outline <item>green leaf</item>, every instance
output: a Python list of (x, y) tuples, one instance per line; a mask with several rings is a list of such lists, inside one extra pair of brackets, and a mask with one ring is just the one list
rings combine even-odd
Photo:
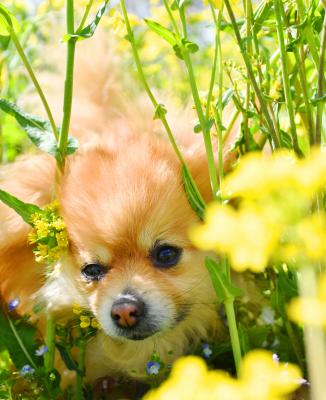
[(182, 39), (182, 42), (183, 44), (190, 53), (195, 53), (199, 50), (199, 46), (195, 43), (187, 40), (186, 39)]
[(83, 40), (89, 38), (93, 36), (98, 25), (102, 17), (105, 13), (107, 9), (108, 4), (110, 0), (105, 0), (103, 4), (100, 7), (97, 13), (96, 14), (95, 18), (92, 22), (82, 29), (74, 34), (65, 34), (63, 37), (63, 41), (68, 41), (71, 39), (79, 40)]
[(230, 88), (224, 92), (222, 96), (222, 104), (223, 110), (229, 102), (232, 97), (233, 97), (234, 93), (233, 89), (231, 88)]
[(203, 219), (205, 210), (205, 204), (201, 198), (196, 188), (193, 184), (188, 171), (185, 165), (183, 165), (182, 168), (182, 174), (185, 191), (190, 205), (196, 213), (200, 219)]
[(154, 116), (153, 118), (154, 120), (158, 119), (162, 119), (166, 114), (167, 112), (166, 108), (164, 104), (158, 104), (155, 110)]
[(60, 355), (66, 366), (69, 370), (78, 371), (78, 366), (76, 362), (73, 359), (71, 355), (69, 350), (66, 347), (59, 343), (56, 343), (56, 346), (59, 351)]
[(24, 321), (14, 321), (2, 313), (0, 313), (0, 323), (1, 341), (10, 354), (10, 357), (17, 369), (21, 369), (24, 365), (28, 364), (36, 368), (37, 365), (42, 365), (44, 358), (35, 356), (35, 352), (38, 346), (35, 340), (36, 332), (36, 328), (30, 324)]
[(174, 0), (172, 4), (171, 5), (171, 10), (175, 11), (176, 10), (182, 7), (186, 2), (186, 0)]
[(215, 290), (218, 298), (222, 303), (227, 299), (233, 299), (237, 297), (241, 297), (243, 294), (243, 290), (233, 285), (232, 283), (226, 274), (222, 269), (220, 265), (214, 260), (206, 256), (205, 261), (205, 265), (208, 270)]
[[(23, 111), (15, 104), (4, 99), (0, 99), (0, 109), (15, 118), (18, 123), (26, 132), (29, 138), (39, 149), (53, 155), (57, 159), (61, 159), (60, 152), (49, 122), (38, 117), (33, 116)], [(71, 155), (78, 147), (78, 140), (70, 136), (68, 139), (68, 143), (66, 153)]]
[(177, 44), (178, 43), (178, 39), (176, 35), (168, 29), (156, 22), (148, 19), (144, 19), (145, 22), (151, 30), (157, 34), (170, 44), (173, 46)]
[(311, 104), (315, 106), (322, 102), (326, 102), (326, 93), (325, 93), (320, 97), (316, 96), (310, 99), (311, 103)]
[(10, 30), (12, 29), (15, 31), (19, 30), (19, 24), (17, 20), (12, 14), (4, 5), (0, 4), (0, 35), (3, 36), (10, 36)]
[(37, 206), (33, 204), (26, 203), (20, 200), (14, 196), (5, 191), (0, 189), (0, 200), (15, 211), (18, 215), (19, 214), (26, 223), (30, 224), (30, 219), (32, 214), (36, 213), (42, 213), (43, 211), (42, 209)]

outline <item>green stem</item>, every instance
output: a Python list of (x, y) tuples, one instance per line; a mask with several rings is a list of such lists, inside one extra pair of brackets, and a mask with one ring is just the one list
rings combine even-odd
[(188, 36), (187, 27), (185, 11), (185, 7), (184, 2), (180, 8), (179, 7), (179, 12), (182, 25), (183, 36), (186, 40)]
[[(203, 134), (204, 141), (207, 159), (213, 198), (217, 200), (217, 195), (219, 188), (217, 175), (212, 145), (210, 133), (210, 129), (207, 123), (201, 104), (193, 68), (190, 56), (186, 46), (183, 45), (181, 41), (180, 42), (183, 57), (187, 70), (193, 98), (195, 106), (201, 127)], [(179, 8), (180, 19), (182, 20), (183, 32), (185, 39), (187, 34), (184, 6)]]
[[(322, 327), (306, 325), (304, 327), (304, 336), (308, 367), (308, 374), (309, 376), (311, 400), (324, 400), (326, 391), (326, 349), (325, 336)], [(313, 266), (306, 266), (300, 269), (300, 273), (298, 277), (300, 296), (303, 298), (307, 298), (316, 297), (316, 289), (317, 283), (316, 274)]]
[(167, 11), (171, 22), (174, 30), (179, 37), (180, 35), (179, 29), (172, 12), (168, 4), (167, 0), (163, 0), (163, 5), (164, 3), (165, 8)]
[(223, 149), (223, 103), (222, 99), (223, 87), (223, 59), (221, 41), (221, 25), (223, 14), (224, 3), (222, 3), (221, 8), (218, 13), (218, 17), (216, 19), (215, 11), (211, 4), (210, 4), (213, 17), (216, 28), (217, 56), (218, 74), (218, 110), (215, 109), (218, 124), (218, 141), (219, 145), (218, 150), (218, 162), (219, 180), (220, 196), (223, 197), (221, 192), (222, 188), (222, 184), (224, 177), (224, 172)]
[[(155, 109), (160, 105), (156, 100), (147, 82), (142, 66), (138, 52), (137, 47), (132, 29), (130, 23), (127, 11), (125, 4), (125, 0), (120, 0), (120, 3), (125, 22), (129, 40), (131, 45), (133, 55), (136, 65), (139, 76), (142, 83), (147, 94)], [(164, 114), (161, 114), (159, 117), (166, 131), (171, 144), (180, 162), (185, 169), (188, 173), (189, 178), (195, 190), (198, 197), (202, 202), (203, 204), (205, 203), (190, 172), (187, 166), (184, 158), (176, 142), (171, 129), (166, 118)]]
[(222, 55), (221, 43), (220, 36), (220, 30), (222, 18), (222, 8), (219, 12), (217, 18), (214, 7), (211, 3), (209, 3), (215, 26), (215, 38), (214, 57), (209, 90), (207, 99), (206, 112), (205, 118), (207, 122), (210, 118), (210, 111), (214, 85), (215, 81), (216, 71), (218, 78), (218, 111), (214, 105), (215, 120), (216, 120), (218, 136), (218, 160), (219, 182), (219, 187), (221, 191), (221, 183), (223, 179), (224, 174), (223, 155), (223, 130), (222, 117), (223, 107), (222, 102), (223, 80)]
[(48, 118), (56, 140), (60, 137), (51, 111), (49, 105), (43, 92), (37, 79), (29, 62), (19, 41), (13, 28), (12, 27), (8, 27), (11, 38), (24, 65), (37, 91), (43, 105)]
[[(319, 62), (318, 75), (318, 87), (317, 94), (318, 98), (322, 98), (324, 94), (324, 85), (325, 75), (324, 77), (325, 69), (325, 63), (326, 41), (326, 14), (325, 12), (322, 34), (321, 45)], [(320, 101), (317, 106), (316, 121), (316, 138), (315, 143), (319, 145), (321, 144), (321, 139), (322, 121), (324, 106), (324, 102)], [(326, 6), (325, 11), (326, 13)]]
[(299, 49), (295, 48), (294, 53), (296, 60), (297, 66), (298, 64), (300, 83), (303, 97), (307, 116), (308, 130), (309, 141), (310, 145), (313, 145), (315, 140), (315, 126), (313, 118), (313, 108), (309, 100), (310, 97), (307, 82), (304, 64), (305, 60), (304, 59), (304, 51), (303, 46), (301, 43)]
[(94, 2), (94, 0), (89, 0), (88, 4), (87, 5), (83, 16), (79, 26), (78, 27), (76, 31), (77, 32), (81, 31), (82, 30), (84, 26), (90, 11), (92, 6)]
[(47, 317), (46, 324), (46, 340), (45, 340), (48, 351), (45, 353), (44, 360), (46, 371), (48, 372), (52, 371), (54, 367), (55, 347), (55, 331), (56, 327), (55, 320), (51, 314), (50, 313)]
[[(249, 120), (248, 115), (250, 103), (250, 81), (247, 81), (246, 87), (245, 104), (245, 112), (243, 112), (243, 127), (245, 147), (246, 152), (249, 152), (250, 148), (250, 137)], [(246, 19), (246, 38), (247, 40), (246, 51), (249, 56), (251, 56), (252, 50), (251, 35), (252, 23), (251, 4), (251, 0), (244, 0), (244, 7)]]
[[(74, 59), (75, 54), (76, 38), (69, 38), (67, 45), (67, 50), (66, 71), (64, 91), (63, 117), (61, 130), (59, 138), (59, 148), (61, 156), (61, 161), (63, 167), (64, 161), (66, 155), (66, 151), (68, 140), (70, 122), (72, 105), (73, 85)], [(74, 34), (74, 0), (67, 0), (67, 34)]]
[(85, 366), (86, 346), (87, 342), (84, 338), (80, 338), (78, 342), (79, 359), (78, 362), (78, 372), (76, 378), (76, 400), (82, 400), (84, 399), (83, 388), (83, 380), (85, 373)]
[(231, 299), (227, 299), (224, 301), (226, 314), (227, 318), (232, 347), (234, 358), (237, 373), (239, 376), (241, 361), (241, 350), (240, 343), (237, 326), (235, 313), (234, 308), (234, 300), (232, 297)]
[(249, 79), (250, 79), (253, 88), (259, 101), (260, 106), (266, 122), (270, 133), (274, 143), (275, 148), (280, 148), (281, 144), (279, 139), (274, 128), (272, 120), (269, 114), (267, 106), (259, 87), (258, 87), (252, 67), (251, 62), (247, 54), (245, 49), (244, 42), (241, 37), (237, 23), (229, 0), (224, 0), (231, 22), (241, 53), (247, 69)]
[(232, 115), (232, 116), (229, 123), (223, 136), (223, 143), (227, 140), (230, 134), (231, 133), (235, 123), (237, 120), (239, 116), (240, 112), (237, 108)]
[[(313, 61), (315, 65), (316, 69), (318, 69), (319, 61), (319, 59), (317, 47), (315, 41), (315, 35), (313, 31), (312, 25), (308, 23), (306, 23), (303, 30), (302, 35), (307, 41), (310, 52), (312, 56)], [(303, 0), (295, 0), (297, 1), (298, 11), (300, 19), (301, 23), (302, 22), (306, 19), (307, 15), (307, 6), (305, 5)]]
[(283, 4), (282, 6), (281, 0), (274, 0), (274, 6), (276, 21), (276, 26), (277, 30), (281, 61), (283, 84), (284, 90), (286, 103), (289, 116), (291, 136), (292, 136), (293, 147), (298, 156), (302, 157), (303, 155), (298, 143), (295, 121), (295, 114), (291, 92), (289, 74), (285, 44), (285, 41), (283, 31), (283, 23), (282, 16), (284, 13)]

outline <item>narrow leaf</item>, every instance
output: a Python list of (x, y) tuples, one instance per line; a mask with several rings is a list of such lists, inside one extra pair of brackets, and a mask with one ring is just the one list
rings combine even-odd
[(18, 215), (19, 214), (26, 223), (30, 224), (31, 217), (33, 213), (39, 212), (37, 213), (43, 212), (43, 210), (37, 206), (32, 204), (26, 203), (20, 200), (14, 196), (5, 191), (0, 189), (0, 200), (15, 211)]
[(227, 299), (239, 297), (243, 296), (243, 290), (233, 285), (227, 276), (224, 272), (220, 267), (217, 262), (207, 256), (205, 259), (205, 265), (208, 270), (212, 280), (212, 282), (218, 298), (222, 303)]
[(0, 312), (0, 323), (1, 341), (5, 346), (8, 351), (13, 362), (18, 369), (22, 368), (24, 365), (28, 364), (36, 368), (36, 365), (42, 363), (42, 359), (35, 356), (35, 352), (38, 347), (35, 340), (36, 332), (36, 328), (26, 322), (20, 321), (17, 324), (4, 314)]
[[(0, 99), (0, 109), (15, 118), (18, 123), (26, 132), (30, 140), (41, 150), (53, 155), (56, 159), (60, 159), (60, 152), (49, 122), (38, 117), (33, 116), (23, 111), (15, 104), (4, 99)], [(69, 137), (68, 141), (67, 154), (72, 154), (77, 149), (78, 145), (77, 139)]]
[(185, 190), (188, 200), (189, 203), (200, 219), (203, 219), (205, 210), (205, 204), (199, 196), (196, 189), (193, 184), (190, 178), (187, 168), (183, 165), (182, 168), (182, 173), (184, 186)]
[(96, 14), (95, 19), (88, 25), (79, 31), (78, 32), (77, 30), (75, 34), (65, 34), (63, 37), (63, 41), (67, 41), (71, 39), (71, 38), (75, 38), (77, 40), (83, 40), (89, 38), (93, 36), (100, 21), (102, 17), (105, 13), (107, 9), (108, 4), (110, 0), (105, 0), (103, 4), (100, 7), (97, 13)]
[(161, 37), (173, 46), (177, 44), (178, 43), (177, 36), (172, 32), (158, 23), (154, 21), (146, 19), (144, 19), (144, 20), (150, 29)]

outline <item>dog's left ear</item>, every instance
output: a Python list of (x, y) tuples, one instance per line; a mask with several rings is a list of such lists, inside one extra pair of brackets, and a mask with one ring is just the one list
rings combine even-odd
[[(207, 158), (204, 146), (200, 146), (191, 146), (183, 150), (185, 160), (202, 196), (207, 203), (213, 200), (212, 191), (210, 181)], [(224, 148), (223, 153), (224, 174), (231, 170), (238, 157), (238, 152), (225, 149)], [(217, 146), (214, 146), (214, 154), (216, 169), (218, 175), (218, 151)]]

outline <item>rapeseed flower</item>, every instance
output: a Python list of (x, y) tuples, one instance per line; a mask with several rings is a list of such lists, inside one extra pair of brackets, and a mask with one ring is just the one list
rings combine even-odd
[(208, 371), (204, 361), (199, 357), (191, 356), (179, 359), (174, 365), (170, 377), (157, 389), (151, 391), (145, 396), (144, 400), (166, 400), (170, 399), (189, 400), (218, 400), (222, 399), (233, 400), (281, 400), (298, 388), (302, 382), (300, 371), (298, 367), (292, 364), (275, 362), (271, 353), (263, 350), (254, 350), (245, 356), (242, 363), (240, 375), (238, 379), (233, 378), (223, 371)]
[(34, 229), (28, 234), (28, 243), (36, 245), (33, 251), (37, 262), (51, 264), (57, 261), (62, 253), (68, 248), (69, 244), (66, 226), (63, 220), (59, 215), (59, 205), (57, 201), (55, 201), (45, 207), (43, 211), (39, 213), (34, 213), (31, 217), (30, 222)]
[(209, 205), (206, 211), (204, 223), (191, 229), (189, 234), (191, 239), (196, 246), (204, 250), (214, 250), (218, 253), (226, 254), (229, 258), (232, 267), (239, 272), (250, 269), (254, 272), (262, 272), (270, 262), (287, 262), (300, 265), (324, 260), (326, 244), (326, 215), (322, 213), (312, 212), (314, 194), (324, 190), (326, 183), (326, 158), (321, 152), (313, 151), (310, 157), (304, 160), (297, 159), (291, 152), (281, 151), (271, 156), (254, 153), (245, 156), (240, 162), (238, 168), (227, 177), (222, 188), (222, 193), (229, 203), (225, 204), (218, 203)]
[(316, 326), (322, 326), (326, 329), (326, 273), (321, 278), (318, 285), (318, 289), (316, 297), (307, 297), (293, 298), (288, 307), (288, 314), (291, 319), (298, 323), (311, 325)]

